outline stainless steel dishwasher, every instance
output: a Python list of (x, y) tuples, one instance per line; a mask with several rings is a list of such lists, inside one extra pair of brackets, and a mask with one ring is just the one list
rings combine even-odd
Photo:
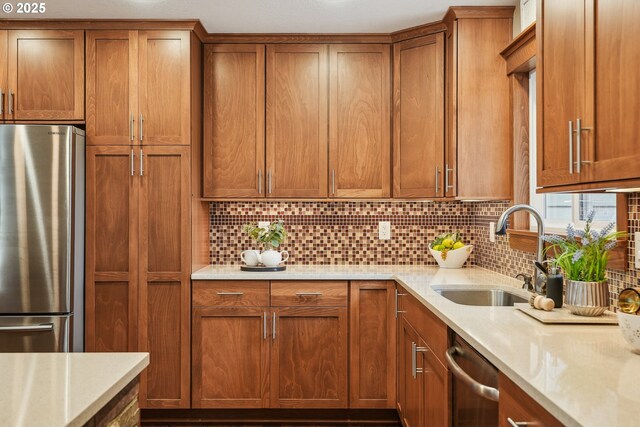
[(458, 335), (453, 335), (453, 346), (448, 349), (445, 358), (453, 376), (452, 387), (452, 426), (457, 427), (498, 427), (498, 370)]

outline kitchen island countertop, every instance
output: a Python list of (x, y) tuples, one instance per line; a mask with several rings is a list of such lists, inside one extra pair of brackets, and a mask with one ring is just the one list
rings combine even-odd
[(149, 363), (149, 353), (0, 353), (0, 383), (2, 387), (0, 398), (0, 427), (82, 426), (143, 371)]
[(563, 423), (570, 426), (628, 426), (634, 423), (633, 408), (640, 407), (640, 395), (636, 392), (640, 371), (640, 356), (632, 353), (616, 325), (545, 325), (512, 307), (490, 307), (459, 305), (441, 296), (433, 289), (442, 286), (488, 286), (520, 290), (521, 281), (478, 267), (449, 270), (431, 266), (401, 266), (385, 265), (354, 266), (342, 265), (288, 266), (286, 271), (274, 273), (253, 273), (241, 272), (238, 266), (207, 266), (191, 275), (194, 280), (395, 280), (442, 320), (455, 332), (467, 341), (495, 366)]

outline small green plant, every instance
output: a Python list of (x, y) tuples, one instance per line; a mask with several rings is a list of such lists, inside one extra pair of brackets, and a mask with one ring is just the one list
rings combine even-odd
[(265, 250), (270, 250), (278, 247), (287, 239), (287, 233), (282, 220), (280, 220), (271, 223), (267, 229), (258, 226), (256, 222), (245, 224), (243, 227), (243, 231), (258, 244), (263, 245)]
[(547, 235), (542, 238), (552, 246), (547, 247), (546, 252), (555, 251), (555, 258), (554, 265), (561, 268), (564, 272), (566, 279), (576, 281), (597, 282), (606, 280), (606, 268), (608, 261), (608, 252), (616, 246), (617, 239), (626, 235), (621, 231), (614, 231), (615, 224), (611, 223), (598, 231), (591, 228), (595, 215), (595, 211), (591, 211), (588, 216), (584, 230), (576, 230), (572, 223), (567, 226), (566, 238), (556, 235)]

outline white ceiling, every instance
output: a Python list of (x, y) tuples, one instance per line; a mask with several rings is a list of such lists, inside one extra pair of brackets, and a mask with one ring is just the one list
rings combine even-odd
[(449, 6), (460, 5), (472, 6), (479, 5), (515, 5), (519, 0), (310, 0), (51, 0), (46, 2), (47, 12), (41, 16), (32, 15), (4, 14), (0, 12), (3, 18), (80, 18), (125, 19), (200, 19), (209, 33), (387, 33), (426, 23), (440, 20)]

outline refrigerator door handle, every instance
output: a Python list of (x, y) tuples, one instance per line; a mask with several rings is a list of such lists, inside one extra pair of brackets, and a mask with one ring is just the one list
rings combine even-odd
[(3, 326), (0, 326), (0, 332), (40, 332), (53, 331), (54, 327), (53, 323), (43, 323), (45, 324), (29, 325)]

